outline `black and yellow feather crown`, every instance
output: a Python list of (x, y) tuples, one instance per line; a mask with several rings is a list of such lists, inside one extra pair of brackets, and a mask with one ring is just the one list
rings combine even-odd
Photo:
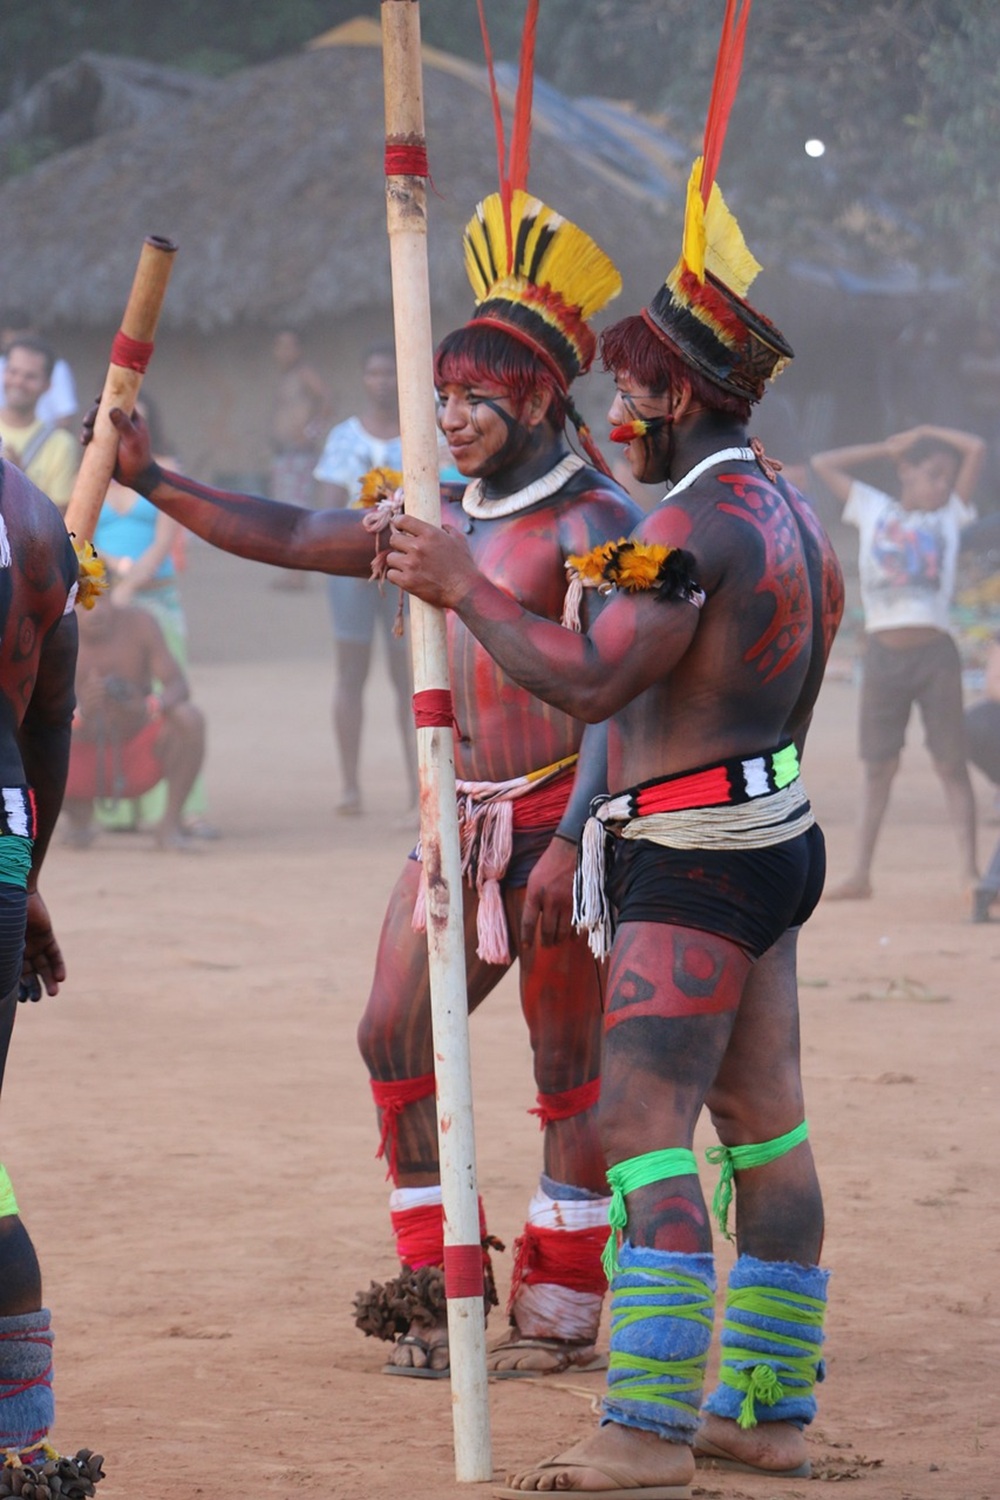
[(510, 194), (509, 217), (501, 194), (493, 194), (479, 204), (464, 233), (465, 265), (476, 301), (476, 312), (469, 324), (501, 328), (528, 346), (554, 371), (564, 388), (592, 365), (597, 341), (587, 321), (621, 291), (621, 278), (613, 262), (583, 230), (520, 188)]

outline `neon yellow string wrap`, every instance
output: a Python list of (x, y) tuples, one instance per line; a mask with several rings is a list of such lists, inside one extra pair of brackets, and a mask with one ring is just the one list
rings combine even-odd
[[(788, 1395), (805, 1395), (813, 1389), (821, 1356), (821, 1344), (778, 1333), (769, 1325), (759, 1336), (789, 1352), (765, 1356), (760, 1351), (726, 1345), (720, 1376), (723, 1383), (745, 1394), (737, 1421), (741, 1428), (748, 1429), (757, 1425), (756, 1404), (772, 1406)], [(730, 1311), (740, 1311), (762, 1318), (795, 1322), (801, 1325), (822, 1329), (826, 1305), (822, 1300), (782, 1289), (758, 1288), (730, 1289), (722, 1327), (743, 1338), (754, 1334), (754, 1329), (729, 1318)], [(763, 1362), (768, 1359), (779, 1359), (782, 1374), (793, 1377), (791, 1388), (785, 1385), (773, 1365)], [(747, 1362), (747, 1369), (732, 1368), (738, 1362)]]
[(794, 781), (799, 774), (799, 762), (796, 748), (793, 743), (772, 754), (772, 773), (776, 789), (780, 789)]
[(609, 1168), (607, 1178), (612, 1191), (609, 1213), (610, 1235), (602, 1257), (602, 1264), (609, 1284), (617, 1270), (617, 1252), (618, 1236), (627, 1226), (628, 1219), (625, 1197), (628, 1193), (653, 1183), (678, 1176), (697, 1175), (697, 1159), (692, 1151), (682, 1148), (672, 1148), (648, 1153), (621, 1162)]
[(18, 1215), (19, 1209), (12, 1185), (6, 1169), (0, 1162), (0, 1218)]
[(732, 1200), (734, 1172), (767, 1164), (792, 1150), (808, 1137), (808, 1121), (804, 1120), (799, 1126), (779, 1137), (763, 1143), (729, 1147), (722, 1144), (706, 1148), (706, 1159), (710, 1164), (720, 1166), (720, 1177), (712, 1200), (712, 1213), (725, 1239), (733, 1239), (727, 1225)]
[[(691, 1407), (673, 1398), (685, 1392), (699, 1392), (704, 1380), (707, 1353), (669, 1361), (652, 1358), (614, 1348), (614, 1335), (638, 1322), (655, 1317), (682, 1318), (701, 1325), (710, 1335), (714, 1316), (714, 1297), (703, 1280), (672, 1269), (661, 1272), (643, 1265), (641, 1275), (665, 1281), (661, 1288), (642, 1288), (643, 1304), (622, 1306), (613, 1301), (611, 1312), (612, 1347), (609, 1358), (609, 1373), (624, 1369), (633, 1374), (634, 1380), (616, 1380), (609, 1388), (609, 1394), (616, 1398), (658, 1402), (687, 1415)], [(684, 1294), (691, 1299), (685, 1303), (668, 1300)], [(642, 1376), (657, 1378), (651, 1383), (644, 1383)]]

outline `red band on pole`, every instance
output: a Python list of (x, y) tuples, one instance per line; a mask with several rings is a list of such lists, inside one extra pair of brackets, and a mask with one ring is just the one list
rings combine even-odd
[(385, 148), (385, 176), (410, 176), (429, 177), (429, 166), (425, 144), (391, 143), (387, 142)]
[(110, 358), (110, 363), (121, 368), (130, 369), (141, 374), (145, 373), (154, 349), (153, 342), (134, 340), (120, 330), (114, 336)]
[(445, 1293), (448, 1299), (484, 1297), (483, 1265), (483, 1250), (481, 1244), (444, 1246)]
[(453, 706), (452, 695), (448, 689), (427, 689), (414, 693), (412, 701), (415, 726), (418, 728), (433, 727), (457, 728)]

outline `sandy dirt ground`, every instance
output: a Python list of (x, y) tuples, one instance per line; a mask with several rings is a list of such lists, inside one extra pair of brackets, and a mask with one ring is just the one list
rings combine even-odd
[[(267, 572), (195, 549), (187, 582), (197, 698), (210, 715), (210, 812), (225, 836), (196, 855), (159, 854), (142, 835), (105, 834), (90, 852), (54, 847), (44, 884), (72, 973), (60, 997), (21, 1010), (2, 1112), (3, 1155), (41, 1254), (57, 1335), (57, 1437), (65, 1451), (85, 1443), (107, 1455), (106, 1500), (207, 1497), (453, 1500), (481, 1490), (454, 1482), (449, 1384), (384, 1378), (384, 1345), (362, 1337), (351, 1324), (354, 1291), (395, 1270), (371, 1102), (353, 1035), (367, 992), (383, 903), (411, 841), (386, 680), (378, 670), (369, 690), (365, 818), (340, 819), (327, 705), (333, 675), (322, 583), (299, 595), (270, 590)], [(1000, 1197), (996, 1165), (1000, 926), (970, 926), (939, 789), (914, 734), (877, 862), (874, 900), (821, 906), (800, 944), (803, 1039), (808, 1114), (826, 1196), (831, 1283), (827, 1377), (810, 1441), (815, 1479), (779, 1482), (705, 1471), (695, 1493), (734, 1500), (816, 1495), (825, 1484), (851, 1481), (866, 1500), (987, 1500), (1000, 1495), (998, 1405)], [(509, 978), (472, 1024), (479, 1170), (493, 1232), (512, 1242), (540, 1164), (528, 1047)], [(589, 1430), (600, 1375), (496, 1384), (490, 1399), (495, 1470), (547, 1455)], [(827, 832), (834, 879), (848, 868), (859, 778), (854, 746), (856, 691), (847, 677), (826, 685), (806, 762), (807, 781)], [(510, 1252), (495, 1261), (502, 1297), (509, 1281)], [(984, 820), (983, 854), (1000, 831)]]

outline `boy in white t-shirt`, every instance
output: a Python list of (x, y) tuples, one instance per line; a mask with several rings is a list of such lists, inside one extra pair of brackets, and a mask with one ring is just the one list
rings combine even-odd
[[(812, 457), (813, 470), (845, 505), (844, 519), (859, 528), (859, 570), (866, 639), (859, 716), (860, 755), (866, 772), (856, 859), (851, 875), (826, 893), (828, 899), (864, 899), (871, 896), (871, 863), (914, 702), (920, 706), (926, 744), (943, 787), (958, 840), (963, 880), (971, 886), (977, 881), (974, 798), (966, 762), (960, 658), (949, 628), (961, 529), (976, 517), (971, 502), (985, 453), (985, 443), (975, 435), (948, 428), (921, 426), (874, 443), (832, 450)], [(898, 500), (855, 478), (858, 467), (884, 457), (895, 462), (899, 486)]]

